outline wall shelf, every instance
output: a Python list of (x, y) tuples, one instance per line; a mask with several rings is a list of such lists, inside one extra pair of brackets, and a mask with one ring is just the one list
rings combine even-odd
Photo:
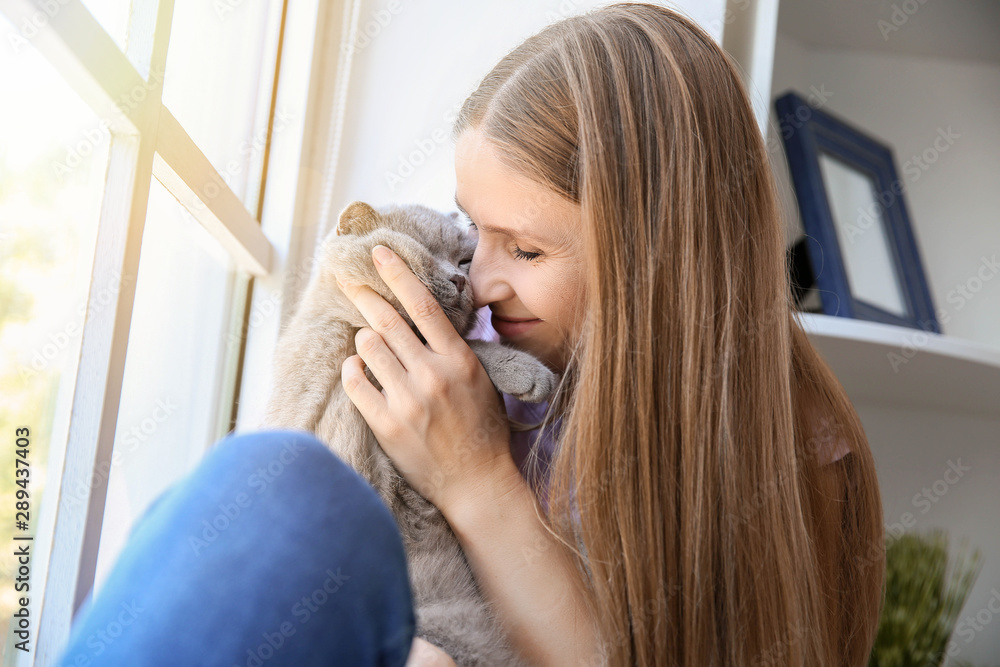
[(980, 418), (1000, 418), (1000, 349), (949, 335), (937, 334), (899, 326), (812, 313), (797, 313), (803, 329), (843, 384), (853, 402), (868, 402), (908, 409), (963, 413)]

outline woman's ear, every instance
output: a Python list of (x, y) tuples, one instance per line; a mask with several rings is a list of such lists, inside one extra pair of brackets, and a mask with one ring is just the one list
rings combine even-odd
[(336, 229), (336, 235), (345, 235), (349, 234), (362, 235), (373, 230), (378, 226), (379, 218), (378, 213), (367, 203), (360, 201), (354, 201), (341, 212)]

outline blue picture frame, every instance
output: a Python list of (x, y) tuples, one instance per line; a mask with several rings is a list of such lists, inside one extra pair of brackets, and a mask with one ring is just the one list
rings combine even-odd
[[(806, 235), (816, 240), (807, 244), (810, 262), (816, 271), (815, 279), (824, 314), (880, 322), (941, 333), (919, 252), (912, 230), (905, 200), (905, 183), (899, 178), (891, 147), (828, 112), (812, 106), (801, 96), (789, 90), (775, 101), (785, 151)], [(836, 164), (843, 172), (865, 178), (871, 182), (872, 207), (878, 209), (869, 219), (880, 225), (884, 233), (890, 270), (895, 276), (898, 288), (898, 313), (866, 300), (852, 292), (837, 224), (841, 225), (841, 240), (845, 235), (844, 220), (837, 220), (821, 164), (821, 156), (825, 158), (825, 166)]]

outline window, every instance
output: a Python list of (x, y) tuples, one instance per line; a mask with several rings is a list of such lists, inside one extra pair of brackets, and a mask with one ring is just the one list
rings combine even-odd
[[(62, 0), (50, 3), (1, 0), (0, 23), (7, 43), (0, 53), (5, 85), (0, 150), (0, 338), (5, 353), (0, 364), (0, 442), (4, 443), (0, 498), (5, 526), (14, 526), (14, 428), (30, 427), (30, 522), (19, 535), (31, 537), (28, 653), (16, 650), (9, 623), (18, 603), (11, 584), (0, 595), (0, 627), (5, 631), (4, 664), (50, 665), (65, 643), (75, 612), (101, 584), (134, 523), (160, 492), (196, 465), (209, 446), (234, 428), (248, 349), (260, 361), (269, 357), (281, 318), (253, 326), (252, 310), (272, 301), (285, 282), (282, 265), (296, 258), (297, 236), (291, 221), (302, 204), (298, 184), (312, 74), (312, 52), (323, 21), (342, 22), (350, 7), (323, 8), (318, 0), (302, 3), (186, 0), (134, 3), (129, 0)], [(253, 400), (260, 402), (267, 363), (253, 362)], [(15, 573), (16, 562), (7, 555), (0, 565), (9, 580)]]
[[(0, 48), (0, 66), (5, 84), (15, 90), (38, 90), (33, 104), (0, 104), (0, 126), (4, 130), (0, 159), (0, 350), (0, 440), (4, 444), (0, 456), (0, 512), (4, 535), (31, 536), (31, 569), (34, 581), (40, 581), (53, 523), (51, 499), (57, 492), (72, 401), (92, 267), (110, 140), (93, 112), (34, 48), (27, 47), (20, 50)], [(29, 428), (28, 527), (18, 531), (15, 522), (15, 428)], [(18, 563), (13, 557), (13, 548), (6, 548), (0, 564), (4, 583), (0, 603), (0, 622), (7, 653), (12, 650), (12, 636), (8, 627), (18, 599), (13, 584)], [(93, 308), (99, 312), (113, 305), (114, 284), (108, 284)], [(37, 630), (37, 604), (42, 598), (36, 593), (31, 598), (32, 638)], [(15, 543), (8, 537), (5, 546)]]

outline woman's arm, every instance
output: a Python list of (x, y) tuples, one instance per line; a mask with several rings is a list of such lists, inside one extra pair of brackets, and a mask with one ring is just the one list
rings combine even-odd
[[(418, 277), (391, 250), (383, 260), (378, 247), (372, 253), (378, 272), (427, 341), (420, 341), (395, 309), (368, 286), (340, 286), (371, 326), (361, 328), (355, 340), (358, 353), (344, 361), (342, 375), (344, 390), (366, 420), (383, 450), (411, 486), (441, 510), (461, 542), (479, 585), (496, 609), (522, 655), (540, 665), (578, 665), (594, 658), (597, 644), (582, 594), (574, 589), (575, 565), (563, 545), (551, 537), (536, 514), (537, 502), (512, 459), (502, 400), (480, 362)], [(365, 365), (383, 387), (380, 393), (364, 375)]]
[(482, 482), (482, 487), (462, 495), (466, 500), (442, 511), (460, 541), (477, 581), (487, 597), (495, 606), (514, 644), (523, 657), (535, 664), (544, 666), (592, 664), (598, 650), (595, 625), (588, 612), (583, 593), (575, 588), (575, 567), (568, 549), (548, 532), (535, 513), (540, 510), (537, 499), (510, 458), (498, 468), (492, 479)]

